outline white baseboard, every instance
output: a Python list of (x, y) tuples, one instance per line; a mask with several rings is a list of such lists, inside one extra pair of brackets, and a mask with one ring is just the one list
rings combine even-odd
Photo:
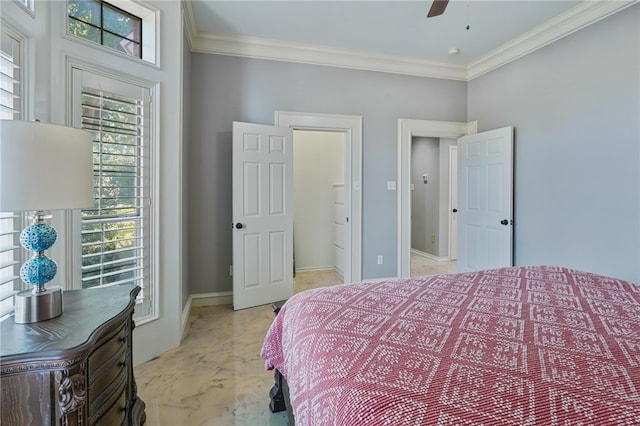
[(190, 326), (189, 318), (191, 313), (192, 301), (193, 300), (192, 296), (189, 296), (187, 303), (182, 312), (181, 323), (181, 334), (180, 343), (185, 338), (189, 330)]
[(360, 282), (365, 283), (375, 283), (385, 281), (397, 280), (400, 277), (394, 276), (396, 277), (386, 277), (372, 278), (364, 279)]
[(334, 270), (337, 269), (333, 266), (329, 266), (321, 267), (323, 266), (319, 267), (306, 267), (296, 268), (296, 272), (307, 272), (326, 271)]
[(448, 256), (443, 257), (439, 256), (436, 256), (429, 253), (423, 252), (419, 250), (411, 248), (411, 253), (414, 254), (427, 258), (434, 261), (440, 262), (445, 261), (449, 261), (449, 260)]

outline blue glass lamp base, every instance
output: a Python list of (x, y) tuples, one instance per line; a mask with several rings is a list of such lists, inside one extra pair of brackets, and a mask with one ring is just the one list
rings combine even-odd
[(34, 286), (33, 291), (26, 291), (19, 293), (15, 296), (14, 321), (21, 324), (38, 322), (48, 320), (61, 315), (63, 311), (62, 294), (62, 289), (58, 287), (45, 288), (45, 284), (55, 277), (57, 270), (57, 262), (45, 256), (45, 251), (55, 243), (57, 236), (55, 229), (44, 222), (46, 217), (43, 211), (34, 211), (32, 217), (33, 223), (22, 231), (20, 235), (20, 241), (23, 247), (34, 252), (33, 257), (25, 262), (20, 269), (20, 277), (27, 284)]
[(24, 263), (20, 270), (20, 278), (27, 284), (38, 286), (44, 286), (44, 284), (52, 280), (55, 276), (57, 272), (57, 265), (55, 261), (45, 256), (44, 253), (39, 253)]
[(18, 293), (15, 297), (15, 308), (14, 321), (19, 324), (32, 323), (43, 321), (54, 318), (61, 315), (63, 311), (63, 293), (61, 287), (50, 287), (44, 291), (36, 293), (32, 291), (25, 291)]
[(30, 225), (23, 229), (20, 235), (20, 242), (23, 247), (34, 252), (41, 252), (50, 248), (55, 242), (57, 238), (57, 233), (53, 227), (43, 222), (44, 218), (40, 217), (36, 217), (37, 222)]

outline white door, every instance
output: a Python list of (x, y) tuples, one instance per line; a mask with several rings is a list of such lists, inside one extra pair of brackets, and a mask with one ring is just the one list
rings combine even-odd
[(232, 217), (233, 223), (233, 304), (236, 310), (270, 303), (291, 297), (293, 293), (293, 154), (293, 132), (289, 128), (233, 122), (233, 173)]
[(449, 183), (450, 187), (449, 206), (449, 260), (456, 260), (458, 249), (457, 242), (458, 234), (458, 154), (458, 146), (450, 146), (449, 155)]
[(500, 129), (466, 136), (459, 139), (458, 166), (459, 173), (458, 214), (458, 252), (457, 271), (463, 272), (508, 266), (512, 266), (513, 214), (513, 127), (507, 127)]

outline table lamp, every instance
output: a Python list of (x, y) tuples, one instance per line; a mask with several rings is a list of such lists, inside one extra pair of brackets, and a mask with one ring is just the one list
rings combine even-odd
[(0, 212), (31, 211), (32, 223), (20, 233), (21, 245), (35, 254), (21, 266), (20, 277), (25, 283), (34, 286), (32, 291), (26, 290), (15, 295), (15, 323), (32, 323), (50, 319), (62, 315), (62, 290), (59, 286), (47, 288), (45, 284), (53, 279), (57, 271), (57, 263), (45, 255), (45, 251), (53, 245), (57, 237), (56, 230), (45, 222), (45, 211), (86, 208), (93, 207), (93, 177), (92, 134), (79, 129), (33, 121), (0, 120)]

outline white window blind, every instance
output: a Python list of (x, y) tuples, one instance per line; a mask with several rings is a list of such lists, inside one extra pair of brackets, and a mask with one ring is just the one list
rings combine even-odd
[(13, 312), (14, 302), (14, 296), (20, 287), (19, 277), (20, 259), (20, 248), (18, 240), (20, 231), (16, 226), (20, 221), (18, 216), (10, 213), (0, 213), (0, 319), (3, 319)]
[(94, 208), (81, 211), (82, 266), (82, 288), (101, 287), (125, 283), (134, 283), (142, 288), (137, 300), (136, 317), (140, 318), (152, 313), (151, 256), (152, 233), (151, 218), (151, 157), (148, 142), (149, 138), (145, 133), (145, 103), (143, 99), (137, 99), (84, 86), (81, 90), (81, 127), (94, 133)]
[[(14, 303), (14, 295), (23, 288), (19, 278), (19, 270), (22, 259), (19, 241), (19, 235), (22, 223), (21, 216), (10, 212), (0, 212), (0, 320), (7, 318), (13, 311)], [(0, 119), (22, 119), (21, 87), (20, 83), (21, 45), (20, 40), (5, 29), (3, 24), (0, 36)]]
[(0, 118), (5, 119), (20, 119), (21, 106), (20, 97), (20, 41), (2, 27), (0, 39)]

